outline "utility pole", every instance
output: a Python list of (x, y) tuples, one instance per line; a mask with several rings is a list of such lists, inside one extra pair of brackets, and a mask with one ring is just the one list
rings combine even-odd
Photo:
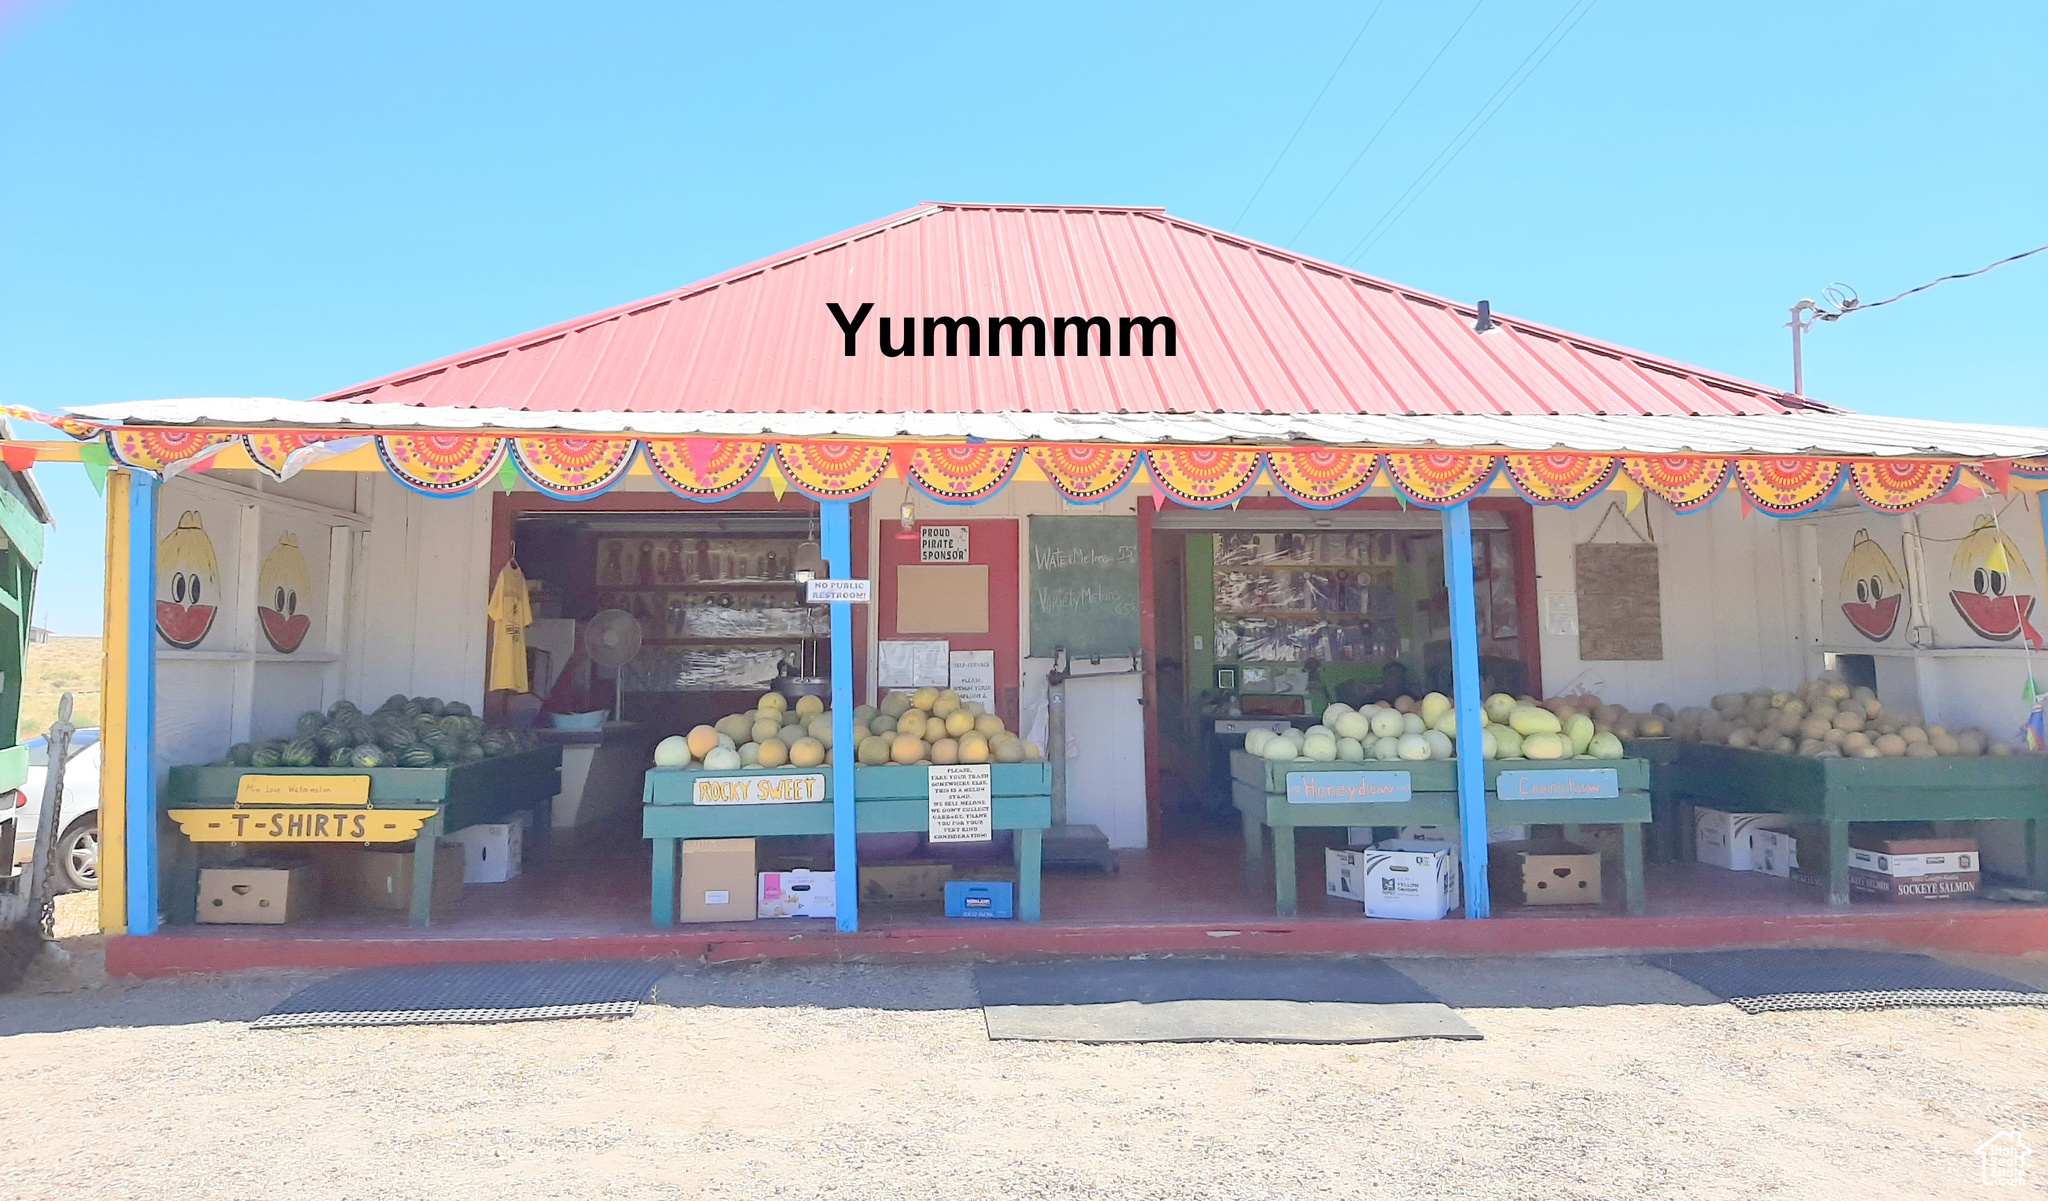
[(1791, 308), (1788, 326), (1792, 332), (1792, 392), (1794, 396), (1803, 396), (1803, 334), (1821, 314), (1819, 307), (1811, 298), (1801, 300)]

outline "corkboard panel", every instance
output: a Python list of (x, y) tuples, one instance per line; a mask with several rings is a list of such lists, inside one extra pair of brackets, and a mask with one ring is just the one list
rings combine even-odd
[(920, 634), (983, 634), (989, 632), (989, 569), (985, 564), (926, 566), (898, 566), (895, 589), (896, 631), (899, 635)]
[(1579, 658), (1584, 661), (1657, 661), (1663, 658), (1658, 546), (1652, 543), (1588, 543), (1575, 547), (1575, 572), (1579, 625)]

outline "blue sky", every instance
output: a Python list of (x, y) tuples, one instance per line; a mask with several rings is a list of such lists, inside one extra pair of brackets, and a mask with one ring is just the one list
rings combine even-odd
[[(118, 4), (0, 2), (0, 401), (41, 407), (187, 395), (307, 396), (682, 283), (928, 199), (1153, 205), (1412, 285), (1780, 386), (1789, 385), (1786, 308), (1840, 279), (1872, 299), (2048, 241), (2048, 118), (2040, 101), (2048, 5), (1600, 1), (1405, 214), (1357, 257), (1352, 250), (1571, 7), (1561, 0), (1388, 0), (1244, 221), (1237, 218), (1372, 5), (963, 5)], [(2036, 294), (2048, 290), (2046, 255), (1818, 330), (1809, 340), (1808, 393), (1864, 411), (2038, 423), (2045, 361)], [(75, 467), (41, 469), (61, 516), (39, 615), (61, 633), (97, 633), (101, 550), (97, 501)], [(1341, 187), (1331, 188), (1411, 85), (1415, 91)]]

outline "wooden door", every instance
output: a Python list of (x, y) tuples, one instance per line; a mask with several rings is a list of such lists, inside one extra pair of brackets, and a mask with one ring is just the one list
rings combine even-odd
[[(945, 641), (953, 651), (986, 650), (995, 652), (996, 711), (1011, 729), (1018, 729), (1020, 664), (1019, 565), (1019, 533), (1016, 519), (920, 521), (909, 531), (902, 531), (897, 522), (884, 522), (881, 530), (878, 581), (878, 627), (881, 640), (906, 639)], [(926, 529), (964, 531), (965, 554), (934, 544), (944, 541)]]

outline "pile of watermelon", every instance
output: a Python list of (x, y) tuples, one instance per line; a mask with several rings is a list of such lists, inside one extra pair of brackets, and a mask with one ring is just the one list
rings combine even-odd
[(254, 767), (344, 767), (348, 768), (427, 767), (475, 762), (534, 749), (539, 741), (531, 732), (489, 727), (464, 702), (395, 694), (368, 715), (351, 701), (338, 701), (324, 713), (314, 710), (299, 715), (294, 738), (233, 745), (223, 764)]

